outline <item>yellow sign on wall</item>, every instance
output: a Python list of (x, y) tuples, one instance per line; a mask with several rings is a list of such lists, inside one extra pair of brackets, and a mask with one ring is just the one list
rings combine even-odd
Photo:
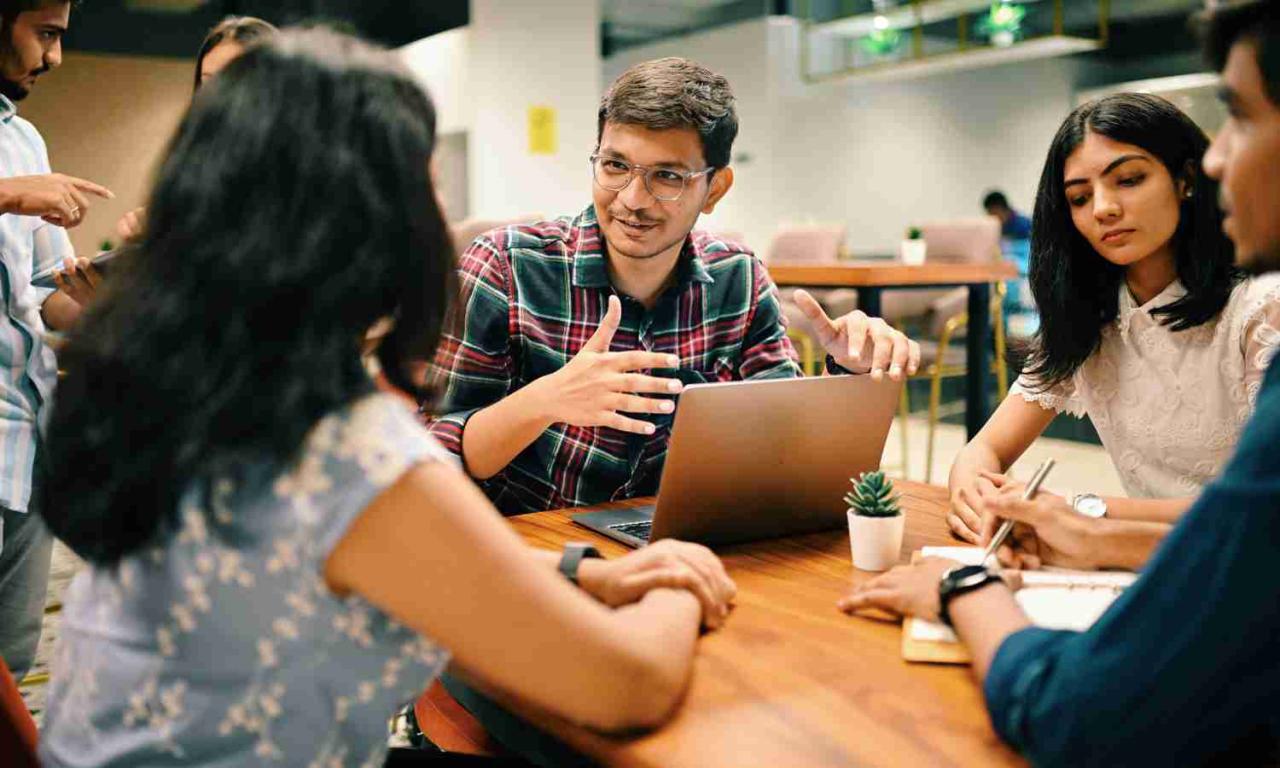
[(557, 119), (555, 108), (546, 106), (529, 106), (528, 111), (528, 119), (529, 153), (535, 155), (549, 155), (556, 154), (558, 150)]

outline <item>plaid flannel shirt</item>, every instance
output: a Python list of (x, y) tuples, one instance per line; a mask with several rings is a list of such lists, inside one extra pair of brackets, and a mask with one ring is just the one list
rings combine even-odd
[[(498, 229), (476, 239), (460, 258), (460, 316), (441, 341), (434, 369), (444, 395), (427, 426), (446, 448), (460, 456), (467, 418), (541, 376), (557, 371), (573, 358), (599, 326), (614, 288), (609, 279), (601, 235), (593, 206), (578, 216)], [(685, 243), (674, 283), (659, 298), (652, 310), (622, 294), (622, 317), (610, 351), (639, 350), (677, 354), (681, 369), (651, 373), (679, 377), (685, 384), (801, 376), (796, 354), (786, 334), (777, 291), (762, 262), (746, 249), (695, 230)], [(656, 493), (665, 457), (673, 415), (638, 415), (656, 425), (654, 435), (636, 435), (612, 429), (553, 424), (499, 473), (480, 484), (504, 515), (591, 504)]]

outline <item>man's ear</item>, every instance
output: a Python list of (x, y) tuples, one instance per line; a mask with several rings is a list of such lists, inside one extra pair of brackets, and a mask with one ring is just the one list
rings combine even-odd
[(720, 200), (727, 194), (733, 185), (734, 175), (732, 168), (727, 166), (716, 170), (712, 175), (709, 194), (701, 210), (703, 214), (711, 214)]

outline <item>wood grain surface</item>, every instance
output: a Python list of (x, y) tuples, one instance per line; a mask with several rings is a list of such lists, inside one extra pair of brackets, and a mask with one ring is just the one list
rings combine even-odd
[[(602, 764), (624, 766), (996, 766), (1025, 764), (999, 741), (990, 727), (980, 689), (967, 667), (908, 664), (900, 657), (901, 629), (899, 623), (849, 617), (835, 610), (835, 602), (851, 584), (874, 575), (853, 570), (847, 529), (722, 548), (718, 550), (739, 589), (734, 611), (724, 629), (701, 638), (692, 684), (677, 716), (660, 730), (631, 737), (605, 737), (529, 709), (519, 712)], [(946, 489), (898, 481), (907, 520), (902, 559), (922, 546), (954, 544), (945, 524)], [(572, 523), (566, 510), (512, 517), (514, 528), (532, 545), (558, 550), (566, 541), (591, 541), (609, 557), (624, 553), (626, 548)], [(620, 505), (651, 503), (645, 498)]]
[(891, 261), (844, 262), (832, 264), (794, 265), (775, 265), (767, 267), (775, 284), (821, 287), (874, 287), (978, 284), (1017, 279), (1017, 266), (1006, 260), (979, 263), (971, 263), (936, 261), (917, 265), (908, 265)]

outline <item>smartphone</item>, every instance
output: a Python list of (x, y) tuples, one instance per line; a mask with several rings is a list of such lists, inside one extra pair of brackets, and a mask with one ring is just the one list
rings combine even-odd
[[(63, 270), (63, 264), (60, 263), (54, 267), (43, 271), (33, 276), (31, 282), (36, 287), (53, 289), (57, 288), (54, 278), (54, 273)], [(107, 251), (102, 251), (90, 259), (90, 263), (101, 272), (106, 272), (106, 267), (122, 250), (118, 248)]]

